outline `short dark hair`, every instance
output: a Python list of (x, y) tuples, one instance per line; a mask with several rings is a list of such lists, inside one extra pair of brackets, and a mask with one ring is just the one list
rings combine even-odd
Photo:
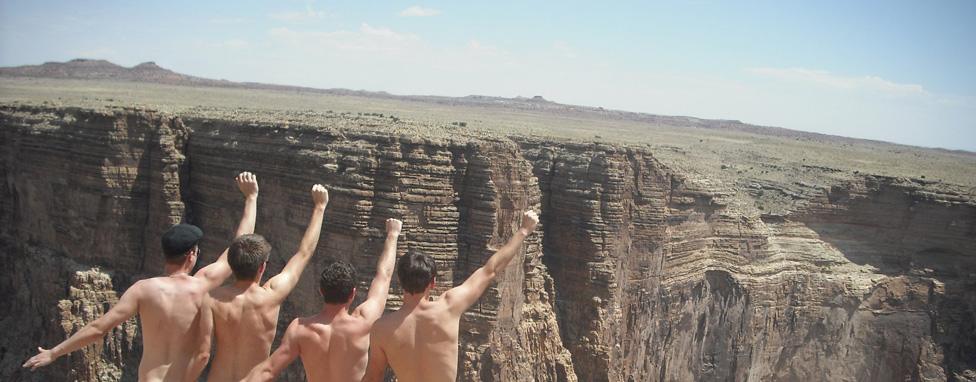
[(342, 260), (332, 259), (325, 267), (320, 275), (320, 287), (324, 302), (331, 304), (341, 304), (348, 301), (355, 287), (356, 281), (356, 269), (349, 263)]
[(256, 234), (247, 234), (237, 237), (231, 244), (228, 251), (228, 262), (236, 278), (240, 280), (249, 280), (255, 278), (260, 267), (268, 260), (271, 249), (271, 245), (263, 236)]
[(436, 261), (430, 256), (422, 253), (414, 252), (407, 254), (401, 258), (397, 266), (397, 272), (401, 287), (406, 291), (413, 294), (423, 293), (427, 287), (434, 279), (437, 273), (437, 266)]

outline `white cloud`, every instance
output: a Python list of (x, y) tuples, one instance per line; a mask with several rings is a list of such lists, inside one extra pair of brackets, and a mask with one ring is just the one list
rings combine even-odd
[(441, 15), (441, 11), (436, 9), (430, 8), (426, 8), (419, 6), (415, 5), (410, 7), (409, 7), (400, 12), (400, 16), (407, 17), (426, 17)]
[(497, 57), (504, 56), (508, 54), (507, 52), (493, 45), (486, 45), (477, 40), (470, 40), (467, 45), (466, 50), (468, 54), (473, 56), (490, 57)]
[(301, 22), (314, 20), (324, 18), (327, 14), (325, 11), (315, 10), (310, 3), (306, 3), (306, 9), (303, 11), (286, 11), (269, 14), (269, 17), (275, 20), (289, 22)]
[(363, 23), (357, 31), (351, 31), (341, 30), (328, 32), (314, 31), (300, 31), (283, 27), (270, 29), (269, 34), (275, 39), (298, 47), (304, 50), (315, 50), (326, 48), (343, 51), (376, 52), (394, 53), (408, 51), (422, 43), (417, 35), (405, 33), (400, 33), (387, 28), (379, 28)]
[(896, 83), (877, 76), (841, 76), (826, 71), (801, 68), (780, 68), (760, 67), (747, 69), (750, 73), (761, 76), (780, 80), (813, 84), (824, 87), (846, 90), (867, 90), (892, 95), (930, 95), (921, 85)]

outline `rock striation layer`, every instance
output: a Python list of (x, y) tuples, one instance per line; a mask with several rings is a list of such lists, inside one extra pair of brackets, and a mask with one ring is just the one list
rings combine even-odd
[[(667, 167), (646, 148), (494, 136), (436, 138), (375, 128), (373, 122), (338, 120), (316, 127), (175, 116), (150, 111), (2, 106), (0, 114), (0, 252), (11, 268), (0, 280), (11, 306), (0, 317), (0, 330), (11, 334), (0, 343), (0, 380), (133, 381), (140, 348), (136, 321), (126, 324), (99, 343), (33, 375), (18, 368), (35, 344), (53, 345), (104, 311), (131, 282), (157, 274), (163, 265), (157, 238), (170, 224), (186, 220), (205, 229), (202, 263), (209, 263), (226, 246), (239, 213), (240, 197), (228, 180), (244, 169), (258, 174), (261, 184), (257, 230), (274, 244), (268, 274), (275, 274), (297, 247), (311, 207), (307, 189), (314, 183), (327, 184), (332, 195), (317, 256), (281, 312), (279, 334), (292, 318), (319, 309), (314, 272), (330, 257), (350, 260), (359, 270), (361, 299), (364, 295), (384, 238), (382, 221), (391, 216), (405, 221), (399, 251), (424, 251), (440, 262), (439, 291), (461, 282), (513, 233), (522, 209), (541, 210), (542, 225), (499, 280), (462, 319), (459, 380), (526, 381), (773, 380), (976, 381), (976, 200), (954, 188), (903, 179), (865, 175), (822, 188), (763, 183), (763, 193), (788, 195), (794, 202), (788, 210), (764, 213), (752, 203), (763, 195)], [(301, 368), (293, 365), (286, 380), (301, 379)], [(399, 305), (397, 285), (388, 307)]]

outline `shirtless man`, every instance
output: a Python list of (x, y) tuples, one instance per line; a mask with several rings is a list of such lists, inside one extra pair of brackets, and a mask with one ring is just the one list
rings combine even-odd
[(435, 285), (436, 264), (431, 256), (415, 253), (405, 256), (398, 265), (397, 271), (401, 286), (404, 290), (403, 303), (400, 309), (383, 317), (377, 321), (372, 330), (368, 365), (362, 381), (381, 381), (389, 363), (400, 382), (452, 382), (456, 380), (458, 355), (458, 336), (460, 317), (468, 308), (476, 302), (491, 283), (521, 249), (524, 240), (536, 228), (538, 217), (535, 212), (528, 211), (523, 214), (521, 227), (508, 242), (491, 257), (486, 264), (477, 270), (462, 284), (445, 292), (439, 299), (431, 301), (428, 295)]
[(312, 187), (311, 194), (314, 205), (310, 220), (297, 252), (292, 256), (280, 273), (261, 285), (260, 281), (265, 270), (271, 247), (262, 236), (255, 234), (239, 236), (230, 246), (228, 260), (236, 280), (233, 284), (217, 288), (210, 293), (208, 301), (214, 322), (216, 339), (216, 350), (207, 381), (241, 381), (253, 367), (268, 357), (274, 339), (281, 304), (294, 288), (314, 253), (318, 243), (325, 209), (328, 203), (328, 191), (321, 185), (317, 184)]
[[(199, 228), (185, 223), (170, 228), (162, 237), (162, 247), (166, 257), (165, 276), (136, 281), (107, 313), (84, 327), (69, 338), (51, 349), (38, 348), (40, 353), (27, 361), (23, 366), (33, 370), (51, 363), (58, 358), (100, 340), (114, 328), (138, 313), (141, 322), (143, 353), (138, 372), (140, 381), (196, 381), (209, 359), (211, 321), (203, 314), (204, 299), (208, 291), (219, 286), (231, 274), (226, 251), (213, 263), (190, 275), (198, 257), (198, 243), (203, 234)], [(255, 225), (258, 186), (256, 177), (247, 171), (236, 177), (237, 185), (245, 197), (244, 211), (235, 236), (252, 233)]]
[(387, 236), (382, 253), (377, 263), (376, 273), (368, 292), (367, 299), (350, 314), (348, 310), (356, 294), (356, 270), (345, 261), (335, 261), (327, 266), (320, 276), (320, 292), (324, 300), (324, 306), (317, 315), (293, 320), (285, 333), (279, 347), (272, 356), (253, 369), (247, 381), (271, 381), (286, 367), (301, 355), (308, 381), (359, 381), (362, 377), (366, 366), (370, 329), (384, 311), (395, 263), (397, 240), (403, 224), (398, 220), (389, 218), (386, 222)]

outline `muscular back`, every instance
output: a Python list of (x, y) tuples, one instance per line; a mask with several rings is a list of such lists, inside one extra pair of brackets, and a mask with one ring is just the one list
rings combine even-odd
[(403, 382), (420, 381), (454, 381), (456, 377), (458, 346), (458, 331), (460, 314), (451, 310), (449, 306), (442, 298), (436, 301), (423, 301), (410, 311), (402, 309), (384, 316), (375, 323), (371, 337), (375, 345), (382, 349), (390, 366), (395, 370), (398, 380)]
[[(377, 320), (371, 334), (374, 344), (363, 381), (380, 381), (388, 365), (392, 367), (398, 379), (405, 382), (418, 381), (455, 381), (457, 372), (458, 336), (460, 316), (478, 300), (495, 279), (521, 250), (524, 240), (535, 228), (538, 223), (538, 215), (531, 211), (525, 211), (521, 226), (512, 236), (484, 265), (473, 272), (462, 284), (448, 290), (435, 301), (430, 301), (427, 296), (434, 284), (432, 278), (422, 293), (404, 293), (402, 308)], [(422, 268), (408, 269), (407, 274), (415, 271), (422, 272)], [(401, 263), (411, 268), (410, 263)]]
[(366, 366), (370, 325), (364, 318), (343, 314), (337, 316), (330, 321), (321, 315), (296, 319), (290, 326), (287, 333), (290, 345), (298, 348), (309, 381), (358, 381), (362, 376)]
[(133, 286), (140, 289), (142, 297), (139, 302), (139, 310), (143, 339), (143, 355), (139, 369), (140, 381), (181, 381), (202, 340), (210, 337), (203, 332), (201, 309), (207, 289), (207, 282), (185, 275), (157, 277), (140, 281)]
[(273, 343), (281, 303), (266, 289), (254, 283), (247, 289), (242, 291), (232, 285), (217, 288), (210, 293), (217, 345), (216, 352), (208, 377), (208, 381), (239, 381), (246, 377), (250, 369), (268, 357)]

